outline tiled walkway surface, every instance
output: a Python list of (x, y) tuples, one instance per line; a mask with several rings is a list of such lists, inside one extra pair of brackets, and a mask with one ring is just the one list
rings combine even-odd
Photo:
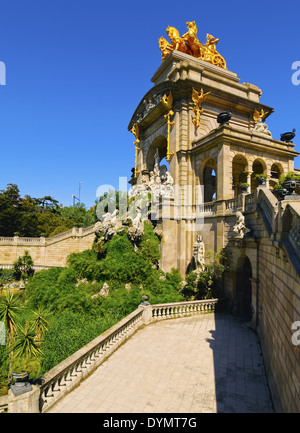
[(139, 330), (89, 377), (78, 387), (54, 406), (50, 412), (77, 413), (87, 412), (110, 413), (157, 413), (246, 412), (273, 412), (260, 348), (257, 337), (245, 324), (238, 323), (229, 315), (206, 314), (201, 316), (161, 321), (147, 326)]

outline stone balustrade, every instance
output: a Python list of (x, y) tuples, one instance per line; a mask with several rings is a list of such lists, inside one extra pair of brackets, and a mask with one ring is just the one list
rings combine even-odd
[[(52, 266), (42, 265), (33, 265), (32, 267), (36, 272), (38, 271), (50, 269), (52, 268)], [(0, 269), (13, 269), (13, 265), (11, 264), (0, 264)]]
[(226, 212), (236, 212), (238, 207), (238, 199), (237, 197), (235, 198), (226, 200), (225, 202), (226, 204)]
[(71, 391), (76, 386), (89, 374), (94, 370), (126, 340), (131, 335), (142, 325), (143, 308), (139, 308), (98, 337), (50, 370), (41, 378), (42, 384), (40, 388), (40, 411), (45, 412), (67, 393)]
[(160, 304), (151, 306), (152, 312), (152, 321), (156, 321), (161, 320), (168, 318), (176, 318), (194, 315), (214, 311), (217, 300), (213, 299), (208, 300), (204, 300), (183, 302), (168, 304)]
[(255, 209), (255, 197), (254, 193), (250, 194), (247, 194), (245, 198), (245, 211), (251, 211)]
[(295, 203), (291, 204), (291, 203), (287, 205), (292, 216), (291, 226), (288, 237), (288, 240), (293, 248), (295, 253), (300, 261), (300, 203)]
[(261, 212), (263, 218), (266, 224), (266, 227), (270, 236), (272, 234), (275, 219), (278, 212), (278, 208), (277, 203), (278, 201), (271, 191), (266, 188), (262, 188), (258, 190), (257, 205), (258, 208)]
[[(218, 301), (217, 299), (149, 305), (141, 305), (134, 311), (109, 329), (49, 371), (40, 378), (40, 385), (34, 388), (32, 392), (36, 394), (36, 398), (27, 398), (28, 401), (38, 402), (35, 407), (26, 408), (28, 412), (46, 412), (58, 401), (78, 385), (86, 376), (90, 374), (139, 328), (144, 325), (155, 322), (159, 320), (179, 318), (199, 314), (213, 312)], [(8, 411), (13, 412), (24, 411), (24, 402), (18, 405), (15, 399), (10, 392), (8, 400)]]

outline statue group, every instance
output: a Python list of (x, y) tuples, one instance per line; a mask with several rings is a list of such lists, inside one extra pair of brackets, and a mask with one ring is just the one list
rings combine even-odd
[(174, 196), (174, 181), (171, 175), (167, 169), (166, 165), (160, 166), (160, 161), (159, 152), (157, 148), (154, 158), (154, 169), (150, 172), (149, 181), (147, 176), (143, 175), (141, 179), (141, 184), (136, 185), (132, 187), (129, 193), (131, 197), (136, 197), (144, 192), (151, 193), (153, 200), (154, 198), (158, 199), (161, 197), (165, 198), (169, 198)]
[(168, 26), (166, 31), (171, 42), (170, 44), (164, 37), (159, 37), (159, 48), (162, 53), (162, 62), (166, 59), (173, 50), (177, 50), (213, 64), (222, 68), (227, 69), (225, 59), (220, 55), (216, 49), (216, 45), (220, 40), (209, 34), (206, 35), (206, 41), (203, 45), (197, 38), (197, 27), (195, 21), (186, 23), (188, 30), (185, 34), (181, 36), (176, 28)]

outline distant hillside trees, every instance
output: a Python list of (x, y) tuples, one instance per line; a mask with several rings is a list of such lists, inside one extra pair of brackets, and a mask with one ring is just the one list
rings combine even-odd
[(11, 183), (7, 185), (6, 189), (0, 190), (0, 236), (4, 236), (11, 237), (15, 235), (30, 237), (36, 237), (43, 236), (48, 237), (66, 231), (77, 225), (81, 225), (85, 227), (96, 223), (96, 216), (94, 210), (86, 210), (84, 203), (78, 203), (74, 206), (66, 207), (60, 207), (59, 202), (50, 196), (45, 196), (41, 198), (33, 198), (28, 195), (21, 197), (19, 189), (17, 185)]

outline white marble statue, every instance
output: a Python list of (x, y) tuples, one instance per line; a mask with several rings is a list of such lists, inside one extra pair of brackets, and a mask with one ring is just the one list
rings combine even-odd
[(205, 266), (205, 246), (203, 240), (203, 236), (198, 235), (195, 243), (193, 247), (193, 255), (196, 268), (197, 269), (204, 270)]
[(237, 222), (235, 226), (234, 225), (233, 230), (236, 235), (236, 237), (243, 238), (246, 233), (250, 232), (250, 231), (245, 225), (245, 218), (244, 216), (240, 211), (236, 212)]
[(256, 121), (256, 123), (253, 129), (253, 132), (262, 133), (267, 135), (272, 136), (271, 132), (268, 130), (268, 126), (265, 122), (264, 124), (261, 118), (258, 118)]

